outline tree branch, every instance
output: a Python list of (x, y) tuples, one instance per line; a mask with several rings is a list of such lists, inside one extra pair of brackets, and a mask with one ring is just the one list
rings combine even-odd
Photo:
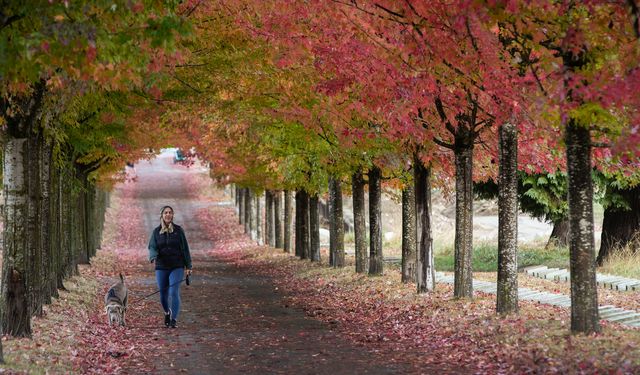
[(440, 98), (436, 96), (435, 102), (436, 108), (439, 115), (441, 119), (444, 123), (448, 131), (455, 135), (456, 134), (456, 130), (453, 126), (448, 119), (444, 110), (443, 104)]
[(451, 150), (454, 150), (454, 145), (449, 143), (447, 143), (436, 137), (433, 138), (434, 143), (435, 143), (440, 146)]
[(194, 87), (185, 81), (181, 79), (175, 75), (171, 74), (173, 75), (170, 76), (179, 82), (183, 85), (189, 88), (199, 94), (202, 94), (203, 92)]

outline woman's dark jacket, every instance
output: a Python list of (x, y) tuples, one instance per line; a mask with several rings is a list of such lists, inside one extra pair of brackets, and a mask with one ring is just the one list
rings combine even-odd
[(183, 229), (179, 226), (173, 223), (173, 232), (160, 234), (161, 226), (156, 227), (152, 232), (148, 247), (149, 251), (149, 261), (155, 261), (155, 270), (167, 270), (185, 267), (188, 269), (192, 268), (190, 252), (188, 244)]

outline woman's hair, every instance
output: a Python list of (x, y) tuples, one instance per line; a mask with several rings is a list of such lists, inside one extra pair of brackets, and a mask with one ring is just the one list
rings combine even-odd
[(160, 212), (162, 218), (162, 215), (165, 209), (167, 208), (171, 209), (172, 212), (174, 212), (173, 208), (171, 206), (167, 205), (163, 206)]

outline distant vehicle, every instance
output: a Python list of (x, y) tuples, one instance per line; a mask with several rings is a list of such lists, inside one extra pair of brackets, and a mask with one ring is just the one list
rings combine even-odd
[(184, 154), (181, 149), (176, 149), (174, 157), (174, 163), (178, 163), (182, 162), (186, 160), (186, 158)]

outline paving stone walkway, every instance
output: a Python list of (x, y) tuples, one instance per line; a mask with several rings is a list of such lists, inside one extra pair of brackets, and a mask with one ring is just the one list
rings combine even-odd
[[(610, 305), (603, 305), (599, 307), (600, 318), (605, 320), (622, 324), (632, 327), (640, 327), (640, 313), (633, 310), (627, 310)], [(571, 302), (570, 297), (562, 294), (539, 291), (527, 288), (518, 288), (518, 295), (519, 299), (524, 300), (536, 301), (546, 304), (563, 307), (571, 307)], [(493, 294), (497, 294), (497, 283), (493, 282), (473, 280), (473, 289), (479, 291)], [(454, 276), (445, 274), (437, 271), (436, 276), (436, 282), (447, 283), (454, 284)]]
[[(612, 290), (625, 291), (640, 291), (640, 279), (627, 278), (614, 275), (602, 274), (598, 273), (596, 276), (596, 281), (598, 285)], [(524, 269), (527, 274), (539, 278), (566, 282), (570, 280), (570, 273), (568, 269), (550, 268), (546, 266), (532, 266)]]

